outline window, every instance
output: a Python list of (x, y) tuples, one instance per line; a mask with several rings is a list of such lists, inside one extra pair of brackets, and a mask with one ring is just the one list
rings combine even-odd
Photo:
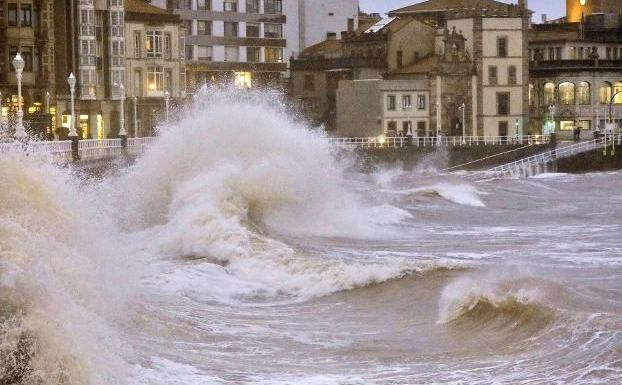
[(408, 131), (411, 126), (411, 121), (403, 121), (402, 124), (402, 131), (405, 135), (409, 132)]
[(575, 85), (570, 82), (564, 82), (559, 85), (559, 100), (561, 104), (567, 105), (571, 105), (575, 104)]
[(134, 92), (134, 96), (142, 96), (142, 72), (139, 68), (134, 70), (133, 80)]
[(23, 47), (22, 45), (21, 50), (21, 55), (24, 61), (24, 67), (23, 71), (28, 72), (32, 72), (33, 70), (33, 60), (32, 47)]
[(147, 34), (146, 47), (147, 57), (162, 57), (162, 53), (163, 47), (162, 39), (163, 39), (161, 31), (147, 31), (146, 36)]
[(599, 91), (599, 100), (601, 104), (608, 104), (610, 101), (612, 94), (612, 84), (609, 82), (604, 81), (601, 85)]
[(576, 99), (577, 104), (582, 105), (586, 105), (591, 104), (590, 91), (590, 84), (586, 82), (581, 82), (577, 84), (576, 93)]
[(124, 41), (114, 40), (111, 43), (111, 66), (120, 66), (124, 64), (125, 51), (124, 48)]
[(32, 4), (21, 4), (20, 9), (20, 22), (21, 26), (25, 26), (29, 27), (32, 26)]
[(242, 89), (245, 88), (251, 88), (252, 84), (252, 73), (248, 72), (235, 72), (234, 85), (238, 88)]
[(509, 66), (508, 69), (508, 84), (511, 85), (516, 85), (517, 83), (517, 70), (516, 66)]
[(276, 63), (282, 63), (283, 61), (283, 49), (281, 48), (266, 47), (265, 50), (265, 62)]
[(510, 114), (510, 93), (506, 92), (498, 92), (497, 95), (497, 115), (505, 116)]
[(614, 86), (613, 93), (616, 96), (613, 96), (614, 100), (614, 104), (622, 104), (622, 82), (616, 82)]
[(165, 72), (164, 81), (165, 91), (167, 91), (171, 94), (173, 94), (173, 79), (172, 70), (168, 68)]
[(492, 85), (497, 85), (498, 81), (497, 74), (497, 67), (495, 66), (489, 66), (488, 69), (488, 76), (489, 84)]
[(500, 121), (498, 124), (499, 136), (502, 137), (507, 137), (508, 135), (508, 122), (506, 121)]
[(200, 10), (210, 10), (211, 8), (211, 0), (198, 0), (197, 3), (197, 9)]
[(404, 109), (408, 109), (412, 107), (412, 100), (411, 95), (403, 95), (402, 98), (402, 108)]
[(212, 47), (210, 46), (197, 46), (197, 55), (199, 60), (204, 60), (211, 61), (212, 59)]
[(183, 20), (182, 23), (187, 35), (194, 35), (192, 26), (193, 22), (192, 20)]
[(32, 17), (32, 26), (35, 27), (39, 27), (40, 15), (40, 11), (38, 7), (36, 5), (33, 10)]
[(192, 9), (192, 0), (167, 0), (167, 9), (185, 9), (189, 10)]
[(239, 50), (237, 46), (226, 46), (225, 49), (225, 61), (236, 62), (239, 60)]
[(391, 132), (389, 133), (394, 134), (397, 132), (397, 122), (393, 121), (389, 121), (387, 124), (387, 132)]
[(304, 82), (303, 89), (306, 91), (311, 91), (315, 90), (315, 78), (313, 74), (307, 74), (305, 75), (304, 76)]
[(212, 22), (210, 21), (206, 21), (201, 20), (197, 21), (197, 34), (200, 35), (205, 35), (210, 36), (212, 33)]
[(390, 111), (395, 111), (396, 109), (396, 96), (394, 95), (388, 95), (387, 98), (387, 110)]
[(162, 66), (148, 66), (147, 68), (148, 86), (150, 91), (164, 91), (164, 74)]
[(282, 38), (282, 24), (270, 24), (266, 23), (265, 25), (264, 23), (264, 37), (267, 38)]
[(556, 99), (555, 95), (556, 91), (556, 88), (554, 83), (546, 83), (544, 86), (544, 102), (546, 106), (548, 106), (556, 104)]
[(172, 58), (172, 51), (171, 40), (172, 38), (170, 33), (165, 33), (164, 36), (164, 56), (167, 60)]
[(417, 98), (417, 108), (420, 110), (425, 110), (426, 108), (426, 95), (418, 95)]
[(17, 14), (17, 4), (13, 3), (9, 3), (8, 6), (8, 26), (17, 26), (18, 15)]
[(225, 0), (223, 4), (225, 13), (226, 12), (237, 12), (237, 1), (235, 0)]
[(507, 57), (508, 55), (508, 41), (507, 37), (498, 37), (497, 40), (497, 56), (502, 57)]
[(194, 60), (194, 50), (192, 45), (186, 45), (184, 48), (185, 55), (185, 59), (188, 60)]
[(259, 13), (259, 0), (246, 0), (246, 12), (249, 13)]
[(282, 0), (264, 0), (264, 13), (269, 14), (281, 14), (282, 12)]
[(256, 23), (247, 23), (246, 26), (246, 37), (260, 37), (260, 25)]
[(247, 54), (247, 62), (260, 62), (260, 47), (248, 47), (246, 48)]
[(238, 35), (238, 23), (236, 22), (224, 22), (224, 36), (227, 37), (237, 37)]
[(142, 41), (141, 33), (139, 32), (134, 32), (134, 57), (136, 58), (141, 58)]

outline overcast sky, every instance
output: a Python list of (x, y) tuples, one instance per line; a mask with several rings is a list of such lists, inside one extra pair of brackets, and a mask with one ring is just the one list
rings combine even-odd
[[(542, 13), (546, 13), (549, 19), (557, 18), (563, 16), (565, 13), (565, 0), (528, 0), (528, 7), (535, 12), (534, 21), (536, 22), (540, 22)], [(360, 6), (362, 11), (369, 12), (375, 12), (384, 13), (390, 10), (398, 9), (398, 8), (417, 3), (422, 2), (422, 0), (360, 0)], [(508, 3), (516, 3), (516, 1), (501, 0)]]

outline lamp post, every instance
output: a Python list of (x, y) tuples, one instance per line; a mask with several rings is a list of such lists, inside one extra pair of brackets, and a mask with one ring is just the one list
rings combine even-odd
[(69, 76), (67, 80), (70, 88), (71, 100), (71, 115), (69, 135), (68, 136), (73, 139), (73, 138), (77, 138), (77, 134), (75, 124), (75, 92), (76, 80), (75, 76), (72, 71)]
[(23, 124), (23, 116), (21, 90), (22, 75), (25, 63), (25, 62), (18, 51), (12, 62), (12, 63), (16, 71), (17, 84), (18, 88), (18, 101), (17, 122), (15, 130), (15, 138), (21, 141), (25, 139), (26, 135), (25, 130)]
[(138, 129), (137, 110), (137, 98), (136, 95), (133, 99), (134, 105), (134, 137), (137, 138), (138, 138)]
[(121, 93), (120, 108), (120, 125), (119, 136), (123, 137), (127, 137), (127, 132), (125, 126), (124, 110), (125, 94), (125, 88), (123, 84), (120, 84), (119, 87)]
[(517, 117), (515, 120), (515, 127), (516, 137), (516, 141), (518, 144), (519, 134), (519, 120)]
[(465, 114), (466, 106), (464, 102), (458, 108), (462, 113), (462, 124), (461, 122), (462, 128), (462, 140), (464, 140), (464, 138), (466, 135), (465, 118)]
[(1, 124), (3, 119), (2, 112), (3, 96), (1, 92), (0, 93), (0, 124)]
[(46, 114), (49, 114), (49, 107), (50, 99), (50, 95), (49, 91), (46, 91), (45, 98), (45, 110)]
[(164, 95), (165, 103), (165, 121), (168, 122), (169, 118), (169, 109), (170, 93), (167, 91), (166, 90)]

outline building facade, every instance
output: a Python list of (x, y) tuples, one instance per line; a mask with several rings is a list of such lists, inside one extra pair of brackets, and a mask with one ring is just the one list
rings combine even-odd
[(73, 73), (77, 80), (75, 95), (75, 109), (76, 129), (80, 139), (117, 137), (120, 127), (121, 85), (126, 83), (125, 60), (125, 43), (124, 24), (125, 16), (123, 0), (82, 0), (78, 1), (66, 0), (55, 0), (54, 15), (55, 30), (63, 35), (55, 38), (55, 72), (57, 81), (56, 98), (56, 136), (62, 138), (67, 136), (71, 122), (71, 96), (67, 80), (68, 74)]
[[(595, 131), (620, 128), (622, 119), (622, 40), (622, 18), (618, 9), (615, 13), (604, 13), (597, 6), (612, 6), (606, 9), (614, 10), (620, 6), (620, 2), (609, 2), (586, 4), (584, 8), (577, 2), (569, 2), (567, 20), (574, 20), (577, 13), (582, 15), (580, 22), (562, 22), (534, 25), (530, 32), (530, 93), (529, 102), (532, 118), (530, 128), (530, 132), (556, 132), (563, 138), (574, 138), (574, 129), (578, 126), (581, 138), (592, 138)], [(596, 14), (590, 14), (594, 10), (598, 10)]]
[(127, 42), (126, 63), (126, 75), (127, 79), (126, 92), (127, 101), (125, 110), (127, 114), (126, 124), (129, 134), (135, 136), (152, 136), (157, 123), (165, 120), (167, 103), (172, 107), (186, 97), (185, 40), (185, 32), (180, 18), (172, 13), (147, 3), (143, 0), (125, 0), (125, 34)]
[(0, 119), (14, 120), (18, 109), (18, 98), (16, 73), (11, 61), (19, 51), (25, 62), (22, 79), (22, 103), (24, 114), (24, 120), (30, 133), (42, 137), (51, 137), (53, 130), (53, 123), (51, 117), (55, 112), (55, 108), (46, 108), (55, 94), (56, 88), (54, 52), (55, 37), (54, 14), (54, 0), (48, 0), (0, 0), (0, 84), (1, 102)]
[(337, 38), (349, 25), (354, 28), (358, 11), (358, 0), (289, 0), (167, 0), (165, 6), (181, 17), (187, 28), (186, 51), (188, 86), (193, 91), (204, 84), (217, 83), (232, 83), (239, 87), (281, 86), (281, 78), (289, 77), (288, 68), (290, 57), (297, 57), (301, 50), (313, 44), (318, 43), (330, 36)]

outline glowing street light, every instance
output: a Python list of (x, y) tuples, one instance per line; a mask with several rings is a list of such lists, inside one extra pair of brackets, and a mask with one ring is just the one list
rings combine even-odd
[(70, 88), (71, 100), (71, 117), (70, 126), (69, 137), (73, 138), (77, 138), (77, 134), (75, 124), (75, 92), (76, 80), (75, 76), (72, 71), (69, 76), (67, 80)]
[(119, 84), (119, 88), (121, 92), (121, 98), (120, 103), (121, 101), (120, 110), (120, 127), (119, 136), (127, 136), (127, 132), (125, 126), (124, 112), (125, 92), (125, 88), (123, 84)]
[(466, 135), (465, 114), (466, 107), (465, 103), (462, 103), (458, 108), (462, 113), (462, 123), (461, 121), (462, 129), (462, 137), (463, 139)]
[(17, 122), (15, 130), (15, 138), (20, 141), (25, 139), (26, 135), (25, 130), (23, 123), (22, 97), (21, 86), (23, 70), (25, 65), (25, 62), (18, 51), (12, 62), (12, 63), (16, 71), (16, 75), (18, 88), (18, 103)]

